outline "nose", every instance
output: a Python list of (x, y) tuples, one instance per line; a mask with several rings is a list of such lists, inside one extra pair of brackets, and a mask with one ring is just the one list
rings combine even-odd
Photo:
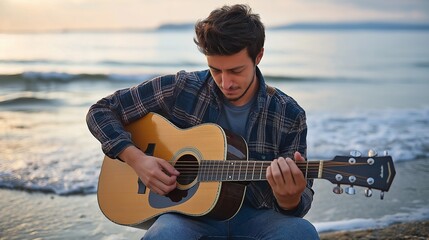
[(233, 84), (233, 82), (230, 74), (226, 72), (223, 72), (222, 75), (222, 88), (225, 89), (229, 89)]

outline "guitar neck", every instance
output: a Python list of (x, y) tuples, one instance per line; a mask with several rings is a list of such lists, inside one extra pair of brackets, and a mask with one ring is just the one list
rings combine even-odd
[[(230, 160), (226, 161), (220, 160), (201, 160), (198, 172), (198, 181), (204, 182), (217, 181), (262, 181), (266, 180), (266, 168), (271, 165), (271, 161), (242, 161)], [(306, 161), (304, 162), (296, 162), (299, 169), (303, 172), (304, 176), (308, 179), (320, 178), (323, 167), (323, 161)], [(186, 173), (187, 169), (183, 169)], [(178, 168), (179, 172), (182, 170)]]

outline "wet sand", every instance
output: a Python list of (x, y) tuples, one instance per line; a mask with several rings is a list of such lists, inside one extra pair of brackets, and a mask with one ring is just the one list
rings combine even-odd
[(329, 240), (333, 239), (338, 240), (348, 240), (352, 239), (371, 240), (380, 240), (403, 239), (413, 239), (424, 240), (429, 239), (429, 221), (422, 221), (420, 222), (401, 223), (395, 224), (381, 229), (377, 229), (354, 231), (337, 232), (329, 233), (324, 233), (320, 234), (321, 240)]

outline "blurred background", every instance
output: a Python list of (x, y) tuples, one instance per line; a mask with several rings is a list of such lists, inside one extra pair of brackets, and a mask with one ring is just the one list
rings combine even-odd
[(429, 2), (423, 0), (361, 1), (330, 0), (326, 1), (303, 0), (271, 1), (205, 1), (125, 0), (121, 1), (101, 0), (41, 0), (35, 1), (13, 0), (0, 0), (0, 193), (0, 239), (47, 238), (127, 239), (140, 237), (144, 232), (114, 225), (107, 220), (98, 209), (96, 199), (98, 176), (103, 157), (99, 143), (90, 135), (85, 122), (85, 114), (92, 103), (118, 89), (132, 86), (158, 75), (173, 74), (181, 70), (193, 71), (207, 68), (206, 60), (193, 43), (195, 21), (205, 18), (212, 10), (225, 4), (246, 3), (260, 16), (266, 27), (265, 55), (259, 66), (268, 83), (295, 98), (306, 111), (308, 120), (308, 158), (312, 160), (329, 160), (338, 155), (347, 155), (350, 150), (359, 150), (365, 155), (370, 147), (381, 153), (387, 149), (395, 162), (398, 174), (384, 201), (363, 197), (361, 188), (356, 196), (334, 195), (331, 184), (324, 180), (315, 180), (316, 194), (312, 209), (306, 217), (321, 231), (377, 227), (397, 222), (429, 219), (429, 189), (425, 183), (429, 169), (429, 93)]

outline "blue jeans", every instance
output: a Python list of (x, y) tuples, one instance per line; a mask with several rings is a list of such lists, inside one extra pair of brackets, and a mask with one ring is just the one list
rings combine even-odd
[(232, 219), (225, 221), (217, 221), (207, 217), (188, 217), (183, 215), (172, 213), (162, 214), (146, 233), (143, 238), (144, 240), (161, 239), (188, 240), (208, 239), (225, 240), (245, 240), (275, 240), (279, 239), (298, 240), (304, 239), (305, 240), (319, 239), (318, 233), (312, 224), (304, 219), (296, 217), (283, 215), (271, 209), (255, 209), (244, 203), (239, 212)]

